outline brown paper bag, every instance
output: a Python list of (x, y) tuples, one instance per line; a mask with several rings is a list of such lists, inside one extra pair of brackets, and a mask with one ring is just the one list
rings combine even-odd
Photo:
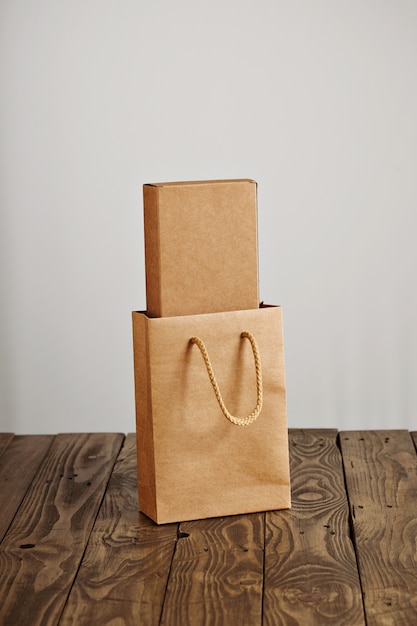
[[(290, 508), (290, 488), (281, 307), (263, 307), (259, 309), (163, 318), (150, 318), (143, 312), (133, 312), (139, 501), (140, 509), (157, 523), (162, 523), (286, 508)], [(212, 367), (210, 375), (203, 357), (204, 347), (194, 337), (203, 341)], [(234, 417), (248, 424), (238, 425), (229, 419)]]

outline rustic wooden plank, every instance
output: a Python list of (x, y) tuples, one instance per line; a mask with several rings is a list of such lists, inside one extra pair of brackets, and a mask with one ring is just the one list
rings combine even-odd
[(0, 456), (0, 542), (1, 542), (15, 515), (39, 467), (53, 440), (53, 436), (38, 435), (36, 436), (18, 436), (10, 438), (5, 437), (2, 442), (7, 444)]
[(364, 595), (364, 601), (367, 625), (406, 626), (417, 623), (417, 553), (416, 548), (417, 526), (417, 457), (409, 431), (382, 430), (378, 431), (347, 431), (340, 434), (344, 465), (360, 573)]
[(0, 456), (4, 451), (12, 440), (15, 434), (11, 433), (0, 433)]
[(51, 446), (26, 494), (18, 512), (3, 541), (0, 553), (0, 624), (5, 625), (26, 624), (48, 626), (57, 623), (78, 567), (117, 455), (124, 439), (124, 435), (95, 433), (75, 435), (68, 434), (56, 436)]
[(180, 525), (179, 539), (173, 559), (162, 616), (161, 624), (166, 625), (196, 626), (212, 624), (218, 626), (234, 624), (241, 626), (261, 625), (262, 617), (263, 565), (264, 531), (264, 513), (186, 522)]
[(138, 512), (136, 450), (135, 435), (129, 434), (115, 465), (102, 506), (93, 528), (85, 555), (60, 622), (60, 626), (100, 624), (114, 624), (155, 626), (159, 623), (168, 575), (177, 538), (178, 524), (156, 526), (149, 518)]
[(267, 626), (331, 626), (338, 625), (361, 626), (365, 624), (362, 603), (361, 591), (354, 550), (350, 537), (349, 519), (341, 456), (337, 444), (337, 430), (290, 430), (290, 453), (292, 492), (292, 510), (266, 513), (266, 525), (264, 603), (263, 623)]

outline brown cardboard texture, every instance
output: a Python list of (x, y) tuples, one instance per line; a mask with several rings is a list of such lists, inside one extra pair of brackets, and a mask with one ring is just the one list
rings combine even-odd
[(258, 308), (257, 186), (254, 181), (247, 179), (234, 180), (147, 184), (143, 186), (147, 314), (152, 317), (163, 317)]
[[(134, 346), (139, 498), (139, 509), (158, 523), (163, 523), (286, 508), (290, 508), (290, 483), (281, 307), (264, 307), (260, 309), (164, 318), (150, 318), (143, 312), (132, 313)], [(241, 336), (242, 331), (249, 331), (256, 340), (259, 351), (262, 373), (263, 407), (257, 419), (247, 426), (238, 426), (230, 422), (222, 413), (211, 384), (201, 352), (190, 340), (194, 335), (200, 337), (206, 346), (221, 393), (228, 410), (235, 416), (244, 417), (252, 412), (257, 400), (257, 383), (251, 342)]]

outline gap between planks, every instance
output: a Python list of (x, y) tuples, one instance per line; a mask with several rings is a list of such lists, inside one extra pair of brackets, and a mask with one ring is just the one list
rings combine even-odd
[(380, 430), (376, 431), (341, 431), (340, 437), (355, 546), (364, 598), (367, 626), (378, 626), (382, 623), (387, 626), (408, 626), (417, 622), (417, 560), (415, 548), (415, 538), (417, 534), (417, 459), (415, 446), (416, 436), (405, 430)]

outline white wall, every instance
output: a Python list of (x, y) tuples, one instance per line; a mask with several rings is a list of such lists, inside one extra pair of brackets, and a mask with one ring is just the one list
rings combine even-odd
[(145, 308), (142, 214), (142, 183), (155, 181), (247, 177), (258, 180), (261, 298), (284, 306), (289, 426), (355, 428), (417, 428), (416, 235), (417, 93), (417, 3), (411, 0), (259, 0), (255, 2), (231, 0), (152, 0), (3, 0), (0, 4), (0, 298), (0, 429), (23, 433), (135, 430), (130, 311)]

